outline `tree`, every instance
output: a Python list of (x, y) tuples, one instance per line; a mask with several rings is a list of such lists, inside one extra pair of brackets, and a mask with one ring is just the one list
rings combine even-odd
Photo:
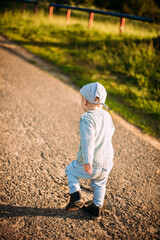
[(160, 0), (117, 0), (94, 0), (94, 3), (96, 7), (101, 8), (113, 10), (119, 12), (121, 12), (136, 15), (141, 16), (150, 17), (154, 18), (157, 22), (160, 22)]
[(151, 1), (154, 2), (151, 0), (143, 0), (139, 1), (135, 0), (125, 0), (123, 6), (123, 10), (127, 13), (129, 13), (142, 16), (148, 9)]
[(99, 8), (106, 9), (109, 7), (109, 2), (111, 1), (107, 0), (109, 1), (105, 0), (98, 1), (100, 0), (94, 0), (94, 5)]
[(154, 0), (143, 0), (139, 1), (135, 0), (125, 0), (125, 3), (123, 5), (123, 11), (126, 13), (132, 14), (140, 16), (150, 17), (155, 19), (158, 23), (160, 20), (160, 10), (158, 6)]
[(124, 0), (117, 0), (119, 1), (115, 0), (99, 0), (101, 1), (97, 0), (94, 0), (94, 3), (96, 7), (105, 9), (109, 9), (121, 11), (123, 6)]
[(73, 6), (76, 5), (74, 6), (82, 5), (86, 5), (84, 6), (90, 5), (95, 1), (93, 0), (56, 0), (52, 2), (55, 2), (57, 4), (63, 4), (61, 5), (65, 4)]
[(160, 1), (158, 0), (154, 0), (154, 1), (158, 7), (159, 9), (160, 7)]

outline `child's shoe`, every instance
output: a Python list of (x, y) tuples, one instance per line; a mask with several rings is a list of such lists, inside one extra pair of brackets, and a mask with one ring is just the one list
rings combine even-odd
[(75, 211), (82, 207), (84, 204), (83, 199), (82, 201), (81, 195), (79, 191), (77, 191), (72, 194), (70, 194), (70, 201), (66, 207), (65, 208), (66, 211)]
[(102, 207), (98, 206), (97, 206), (92, 202), (91, 204), (87, 206), (83, 206), (82, 211), (86, 214), (94, 219), (99, 219), (101, 216), (101, 211)]

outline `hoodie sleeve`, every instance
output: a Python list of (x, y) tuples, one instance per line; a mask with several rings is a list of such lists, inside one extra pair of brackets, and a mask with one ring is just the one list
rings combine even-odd
[(94, 125), (93, 121), (85, 116), (80, 119), (80, 134), (82, 150), (83, 162), (83, 164), (87, 164), (88, 163), (92, 164), (94, 156), (95, 138), (95, 132)]

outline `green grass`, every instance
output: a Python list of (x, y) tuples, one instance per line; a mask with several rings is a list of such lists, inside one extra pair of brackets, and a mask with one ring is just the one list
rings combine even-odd
[(160, 58), (159, 51), (160, 46), (158, 46), (155, 39), (160, 34), (160, 26), (152, 24), (136, 22), (126, 21), (125, 31), (124, 34), (119, 34), (119, 20), (106, 17), (106, 19), (96, 18), (92, 29), (88, 29), (87, 19), (84, 14), (83, 18), (72, 17), (69, 25), (65, 25), (65, 15), (54, 15), (53, 19), (49, 20), (47, 15), (42, 12), (35, 16), (27, 12), (23, 15), (16, 11), (6, 11), (0, 14), (0, 32), (37, 55), (61, 69), (61, 71), (71, 77), (72, 81), (80, 87), (87, 83), (98, 81), (105, 86), (108, 93), (108, 97), (106, 102), (112, 110), (118, 113), (129, 121), (142, 129), (142, 131), (154, 136), (160, 137), (160, 128), (159, 124), (160, 118), (160, 109), (159, 105), (160, 95)]

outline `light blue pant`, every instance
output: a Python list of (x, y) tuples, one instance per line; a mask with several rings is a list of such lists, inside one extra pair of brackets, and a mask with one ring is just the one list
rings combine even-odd
[(95, 205), (99, 206), (103, 206), (104, 198), (105, 197), (106, 183), (108, 179), (108, 176), (110, 172), (111, 168), (108, 170), (101, 168), (99, 168), (93, 169), (93, 173), (91, 174), (87, 173), (83, 168), (83, 165), (79, 165), (75, 159), (74, 161), (69, 164), (66, 168), (66, 173), (68, 181), (68, 185), (70, 190), (70, 194), (74, 193), (76, 191), (80, 191), (79, 179), (91, 179), (91, 186), (93, 190), (93, 201)]

